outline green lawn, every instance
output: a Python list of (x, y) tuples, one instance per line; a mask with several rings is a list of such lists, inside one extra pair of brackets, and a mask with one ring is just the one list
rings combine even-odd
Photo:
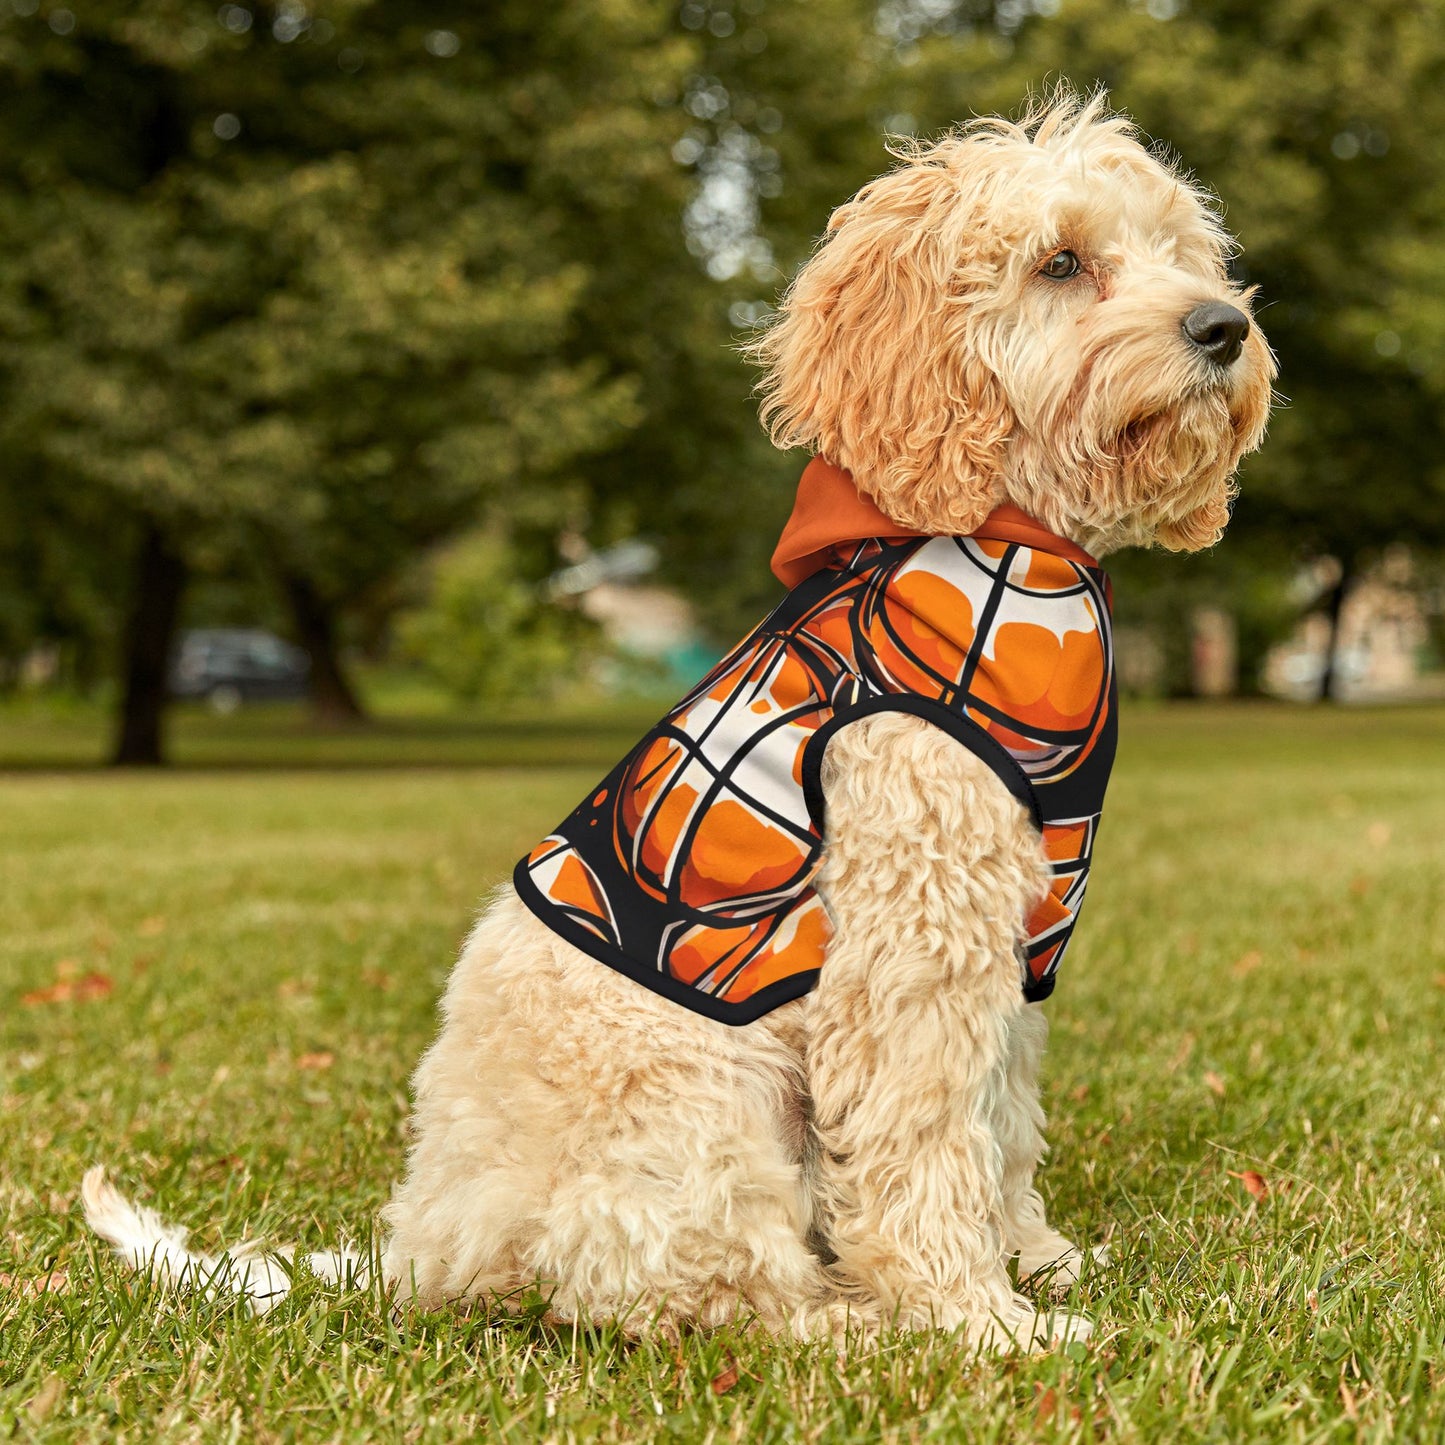
[[(4, 840), (0, 853), (0, 1438), (67, 1440), (602, 1440), (1445, 1440), (1441, 1039), (1445, 1030), (1445, 710), (1309, 711), (1243, 708), (1129, 710), (1088, 909), (1050, 1013), (1056, 1029), (1046, 1083), (1055, 1149), (1044, 1182), (1060, 1227), (1114, 1251), (1079, 1291), (1099, 1336), (1071, 1356), (977, 1362), (949, 1338), (907, 1337), (841, 1365), (830, 1351), (714, 1336), (673, 1351), (453, 1313), (396, 1319), (368, 1292), (334, 1293), (307, 1279), (272, 1316), (155, 1295), (88, 1243), (76, 1215), (77, 1182), (89, 1162), (109, 1161), (131, 1193), (190, 1226), (208, 1248), (249, 1230), (317, 1247), (366, 1228), (402, 1163), (408, 1070), (432, 1032), (434, 999), (474, 909), (518, 853), (567, 810), (645, 719), (579, 716), (561, 724), (420, 722), (338, 741), (308, 735), (289, 718), (187, 719), (176, 752), (192, 768), (157, 777), (42, 768), (93, 755), (94, 724), (0, 720), (0, 757), (33, 766), (0, 778)], [(1257, 1201), (1237, 1176), (1250, 1170), (1269, 1183)]]

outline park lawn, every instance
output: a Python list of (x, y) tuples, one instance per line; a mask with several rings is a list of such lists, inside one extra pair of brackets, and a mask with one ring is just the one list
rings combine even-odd
[[(1113, 1249), (1076, 1295), (1099, 1328), (1090, 1346), (1028, 1360), (977, 1360), (950, 1337), (904, 1337), (841, 1364), (830, 1350), (721, 1334), (673, 1349), (453, 1312), (395, 1319), (371, 1291), (332, 1291), (307, 1278), (271, 1316), (151, 1292), (86, 1240), (75, 1209), (81, 1171), (106, 1160), (133, 1195), (192, 1227), (202, 1248), (253, 1232), (317, 1247), (367, 1230), (403, 1160), (407, 1072), (434, 1029), (434, 999), (480, 897), (597, 776), (634, 720), (449, 735), (445, 747), (368, 745), (349, 767), (265, 770), (266, 743), (207, 755), (215, 766), (159, 775), (37, 771), (0, 777), (5, 842), (0, 854), (0, 1437), (43, 1440), (795, 1440), (1430, 1441), (1445, 1438), (1441, 1040), (1445, 1030), (1445, 710), (1301, 711), (1264, 707), (1128, 710), (1086, 917), (1049, 1010), (1055, 1028), (1045, 1087), (1055, 1149), (1043, 1185), (1062, 1229)], [(35, 756), (0, 726), (0, 755)]]
[[(167, 761), (181, 768), (371, 768), (383, 766), (450, 767), (481, 764), (526, 766), (553, 765), (563, 758), (603, 771), (659, 714), (671, 698), (600, 701), (585, 692), (550, 705), (545, 715), (523, 705), (442, 710), (445, 699), (433, 690), (406, 684), (406, 679), (366, 677), (371, 722), (366, 726), (330, 728), (314, 725), (303, 702), (251, 705), (224, 717), (197, 703), (172, 703), (165, 730)], [(20, 697), (0, 703), (0, 772), (100, 767), (110, 755), (114, 724), (107, 709), (95, 704)]]

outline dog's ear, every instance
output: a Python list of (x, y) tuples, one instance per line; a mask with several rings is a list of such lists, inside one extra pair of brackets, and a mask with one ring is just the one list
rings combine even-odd
[(969, 143), (961, 139), (939, 144), (875, 181), (834, 214), (827, 235), (788, 289), (775, 320), (747, 350), (764, 367), (762, 415), (776, 446), (807, 446), (852, 473), (860, 488), (892, 519), (918, 531), (964, 535), (975, 530), (1000, 501), (1003, 452), (1014, 423), (1000, 384), (983, 357), (969, 287), (970, 241), (966, 225), (967, 168), (958, 164)]

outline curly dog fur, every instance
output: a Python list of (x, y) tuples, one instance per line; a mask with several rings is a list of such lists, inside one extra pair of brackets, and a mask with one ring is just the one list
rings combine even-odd
[[(1088, 1333), (1085, 1319), (1042, 1314), (1013, 1288), (1006, 1265), (1073, 1276), (1081, 1254), (1048, 1224), (1033, 1175), (1045, 1148), (1037, 1082), (1046, 1022), (1020, 995), (1017, 949), (1023, 920), (1046, 886), (1045, 858), (1027, 813), (985, 763), (919, 718), (885, 713), (844, 727), (826, 753), (827, 838), (819, 888), (835, 930), (817, 989), (742, 1028), (730, 1028), (662, 999), (578, 952), (531, 916), (508, 885), (493, 899), (468, 941), (443, 999), (441, 1032), (417, 1069), (410, 1165), (388, 1208), (384, 1272), (396, 1291), (421, 1303), (512, 1297), (541, 1283), (556, 1318), (609, 1318), (663, 1333), (749, 1316), (769, 1331), (835, 1337), (893, 1326), (959, 1328), (979, 1347), (1038, 1346)], [(1221, 300), (1247, 313), (1249, 299), (1228, 279), (1229, 240), (1210, 201), (1102, 102), (1059, 93), (1015, 123), (989, 118), (899, 152), (900, 163), (840, 208), (752, 352), (764, 368), (763, 413), (776, 444), (824, 453), (892, 520), (927, 534), (968, 534), (1007, 501), (1099, 556), (1123, 545), (1209, 546), (1226, 525), (1235, 466), (1263, 437), (1274, 363), (1257, 327), (1227, 366), (1203, 358), (1181, 329), (1193, 308)], [(113, 1194), (97, 1174), (88, 1183), (92, 1220), (114, 1240)], [(1064, 250), (1077, 257), (1077, 272), (1059, 280), (1040, 270)]]

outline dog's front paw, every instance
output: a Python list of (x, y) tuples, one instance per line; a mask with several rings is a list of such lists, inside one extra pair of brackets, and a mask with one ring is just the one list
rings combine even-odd
[(1092, 1323), (1086, 1316), (1059, 1311), (1042, 1312), (1032, 1300), (1015, 1295), (1005, 1310), (992, 1316), (986, 1325), (970, 1333), (970, 1338), (980, 1350), (996, 1352), (1040, 1352), (1087, 1340), (1093, 1329)]
[(1062, 1311), (1057, 1311), (1037, 1316), (1033, 1348), (1038, 1349), (1060, 1348), (1076, 1342), (1082, 1343), (1090, 1338), (1094, 1327), (1092, 1320), (1081, 1314)]
[(1059, 1236), (1056, 1245), (1020, 1252), (1018, 1264), (1018, 1282), (1044, 1288), (1055, 1293), (1064, 1293), (1078, 1281), (1088, 1259), (1095, 1264), (1105, 1264), (1109, 1258), (1108, 1245), (1095, 1246), (1086, 1253)]

